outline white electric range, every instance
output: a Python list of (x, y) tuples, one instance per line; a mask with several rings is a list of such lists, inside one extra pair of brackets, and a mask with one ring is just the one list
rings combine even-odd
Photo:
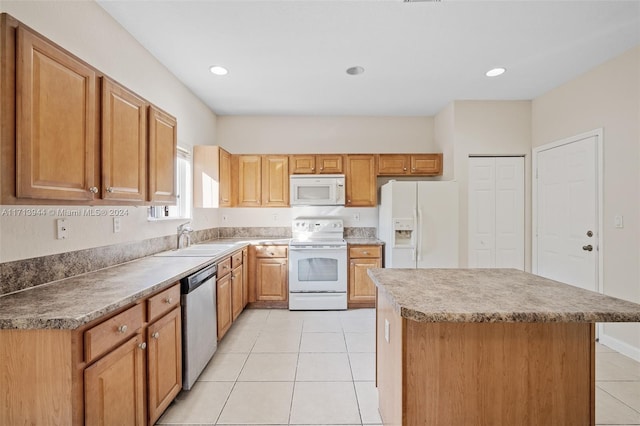
[(347, 310), (347, 244), (344, 238), (344, 229), (342, 219), (334, 217), (300, 217), (293, 220), (292, 227), (292, 238), (289, 244), (289, 310)]

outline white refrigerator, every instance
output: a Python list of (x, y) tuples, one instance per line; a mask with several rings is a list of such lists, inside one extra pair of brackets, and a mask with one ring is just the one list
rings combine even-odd
[(386, 268), (458, 268), (458, 219), (459, 205), (458, 184), (454, 181), (391, 181), (381, 187), (381, 203), (379, 211), (379, 238), (385, 242), (384, 259)]

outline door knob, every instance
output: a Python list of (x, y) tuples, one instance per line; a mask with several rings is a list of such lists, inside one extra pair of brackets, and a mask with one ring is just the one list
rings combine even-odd
[(593, 249), (592, 245), (586, 245), (581, 248), (585, 251), (589, 251), (589, 252), (593, 250)]

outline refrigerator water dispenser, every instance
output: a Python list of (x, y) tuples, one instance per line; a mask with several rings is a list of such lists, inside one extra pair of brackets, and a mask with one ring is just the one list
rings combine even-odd
[(393, 219), (394, 229), (394, 247), (412, 247), (413, 245), (414, 220), (410, 218), (406, 219), (400, 218)]

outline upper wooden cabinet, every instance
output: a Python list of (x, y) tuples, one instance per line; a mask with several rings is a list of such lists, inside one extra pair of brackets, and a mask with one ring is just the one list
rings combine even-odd
[(340, 174), (344, 173), (343, 160), (343, 155), (334, 154), (336, 155), (289, 155), (290, 174)]
[(1, 204), (45, 204), (94, 205), (176, 203), (176, 119), (154, 107), (130, 90), (107, 78), (102, 73), (44, 37), (31, 30), (6, 14), (0, 16), (0, 52), (2, 67), (0, 74), (1, 107), (0, 122), (0, 185)]
[(177, 134), (177, 123), (176, 119), (167, 113), (152, 105), (149, 109), (149, 201), (154, 203), (175, 204), (176, 200)]
[(94, 70), (45, 39), (19, 25), (17, 29), (16, 74), (16, 131), (15, 160), (16, 198), (24, 198), (91, 201), (98, 191), (99, 182), (98, 165), (98, 109), (97, 76)]
[(289, 205), (289, 173), (288, 156), (283, 156), (267, 155), (262, 157), (262, 205), (265, 207), (285, 207)]
[(234, 201), (233, 205), (241, 207), (281, 207), (289, 205), (289, 175), (288, 156), (272, 155), (231, 155), (232, 169), (232, 197)]
[(260, 155), (232, 155), (232, 192), (236, 201), (234, 205), (241, 207), (257, 207), (261, 206), (262, 176), (261, 170), (262, 160)]
[(231, 154), (219, 146), (199, 145), (193, 147), (193, 197), (194, 207), (199, 208), (207, 208), (228, 207), (232, 206), (232, 194), (231, 187), (232, 177)]
[(393, 176), (412, 175), (431, 176), (442, 175), (442, 154), (378, 154), (378, 164), (377, 175)]
[(348, 207), (375, 207), (377, 203), (376, 170), (376, 156), (373, 154), (359, 154), (355, 155), (346, 155), (346, 174), (345, 178), (346, 192), (346, 201), (345, 205)]
[(144, 100), (120, 85), (106, 78), (102, 78), (102, 153), (101, 160), (102, 180), (103, 184), (101, 193), (102, 199), (126, 201), (145, 201), (146, 195), (146, 183), (147, 169), (146, 165), (147, 141), (147, 104)]

